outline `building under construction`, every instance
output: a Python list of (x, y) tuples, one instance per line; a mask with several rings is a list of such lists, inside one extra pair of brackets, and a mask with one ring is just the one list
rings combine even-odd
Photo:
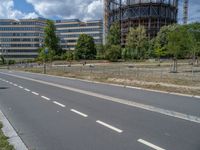
[(126, 40), (126, 36), (128, 32), (130, 27), (136, 27), (140, 26), (140, 25), (145, 27), (147, 32), (147, 36), (150, 38), (154, 37), (157, 34), (161, 27), (167, 25), (172, 24), (177, 22), (178, 4), (178, 0), (104, 0), (104, 23), (105, 35), (107, 34), (111, 25), (115, 22), (119, 22), (120, 23), (121, 33), (121, 45), (125, 45)]

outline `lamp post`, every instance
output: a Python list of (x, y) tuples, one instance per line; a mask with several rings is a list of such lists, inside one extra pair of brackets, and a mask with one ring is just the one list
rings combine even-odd
[(44, 53), (45, 57), (44, 55), (44, 62), (43, 73), (46, 74), (46, 59), (48, 52), (48, 48), (45, 48)]

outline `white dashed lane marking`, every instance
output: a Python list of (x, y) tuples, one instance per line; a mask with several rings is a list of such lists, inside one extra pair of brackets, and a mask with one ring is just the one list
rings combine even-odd
[(142, 139), (138, 139), (137, 141), (143, 144), (156, 150), (166, 150), (153, 144)]
[(17, 86), (21, 89), (24, 87), (21, 86)]
[(96, 121), (96, 122), (106, 127), (115, 131), (119, 133), (122, 133), (124, 131), (120, 129), (106, 123), (99, 120)]
[(50, 98), (43, 96), (40, 97), (46, 100), (50, 100)]
[(60, 103), (56, 101), (53, 101), (53, 103), (57, 105), (63, 107), (67, 107), (65, 105)]
[(39, 94), (40, 93), (34, 92), (30, 92), (33, 94), (38, 96)]
[(79, 115), (84, 117), (88, 117), (88, 115), (74, 109), (69, 110)]
[(24, 90), (28, 92), (30, 92), (30, 90), (26, 88)]

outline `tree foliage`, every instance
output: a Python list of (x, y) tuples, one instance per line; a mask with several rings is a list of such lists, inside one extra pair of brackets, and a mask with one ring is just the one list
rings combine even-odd
[(66, 54), (66, 59), (69, 63), (70, 62), (74, 59), (74, 53), (71, 51), (67, 51)]
[(75, 58), (78, 59), (94, 59), (96, 56), (96, 50), (94, 41), (93, 37), (90, 36), (86, 34), (82, 34), (81, 36), (80, 34), (75, 50)]
[(200, 23), (195, 23), (191, 24), (185, 25), (185, 27), (189, 33), (190, 34), (191, 48), (190, 52), (189, 53), (190, 55), (193, 59), (193, 64), (196, 58), (196, 60), (198, 60), (197, 58), (200, 54)]
[(107, 59), (114, 62), (115, 61), (116, 61), (121, 58), (121, 47), (118, 45), (112, 45), (108, 47), (107, 46), (106, 53), (106, 59)]
[(136, 59), (143, 59), (145, 58), (145, 54), (147, 51), (148, 39), (147, 41), (146, 31), (144, 27), (142, 26), (140, 26), (136, 28), (130, 28), (129, 32), (127, 36), (126, 43), (126, 48), (125, 50), (129, 57), (131, 59), (135, 58)]
[(115, 23), (111, 25), (109, 32), (107, 36), (107, 43), (105, 44), (110, 45), (120, 45), (120, 37), (121, 35), (120, 30), (120, 26), (118, 22), (115, 22)]
[[(168, 51), (167, 47), (168, 43), (168, 37), (169, 33), (174, 31), (177, 27), (177, 25), (173, 24), (175, 25), (171, 25), (162, 27), (155, 38), (154, 45), (154, 50), (156, 57), (164, 57), (168, 55), (168, 54), (167, 50)], [(158, 54), (158, 49), (162, 49), (161, 51), (159, 50), (161, 52), (159, 53)]]
[(59, 39), (56, 35), (56, 28), (53, 21), (49, 20), (47, 20), (46, 23), (47, 24), (45, 28), (44, 29), (45, 38), (44, 41), (44, 46), (48, 48), (50, 52), (51, 51), (56, 55), (60, 55), (62, 54), (62, 50), (59, 45)]
[(96, 45), (96, 50), (97, 52), (96, 59), (105, 59), (105, 46), (103, 44), (100, 44)]
[(167, 38), (168, 42), (167, 47), (168, 53), (172, 55), (174, 59), (176, 59), (182, 56), (187, 56), (188, 51), (192, 50), (191, 49), (192, 43), (191, 44), (192, 39), (191, 35), (186, 28), (183, 27), (185, 26), (177, 26), (171, 31), (170, 31)]

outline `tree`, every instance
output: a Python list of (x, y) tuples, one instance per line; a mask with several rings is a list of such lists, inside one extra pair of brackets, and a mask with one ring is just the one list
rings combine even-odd
[(105, 48), (103, 44), (100, 44), (96, 45), (96, 50), (97, 52), (96, 59), (105, 59)]
[(112, 24), (110, 28), (109, 32), (107, 36), (107, 39), (105, 47), (105, 58), (111, 61), (117, 61), (120, 57), (121, 59), (121, 48), (120, 43), (121, 45), (120, 36), (121, 36), (119, 23), (117, 22), (116, 22)]
[(5, 60), (3, 56), (4, 55), (0, 55), (0, 58), (2, 62), (2, 64), (5, 64)]
[(52, 61), (55, 54), (54, 51), (50, 50), (49, 49), (48, 53), (45, 53), (45, 48), (41, 48), (37, 51), (39, 51), (38, 60), (42, 61), (46, 60), (44, 61)]
[(60, 55), (62, 54), (62, 50), (59, 45), (59, 39), (56, 35), (56, 28), (53, 21), (49, 20), (47, 20), (46, 23), (47, 24), (45, 28), (44, 29), (44, 33), (45, 37), (44, 42), (44, 46), (48, 48), (50, 52), (51, 50), (52, 52), (50, 53), (55, 53), (53, 54), (61, 56)]
[(96, 50), (93, 37), (90, 36), (86, 34), (82, 34), (81, 36), (80, 34), (75, 50), (75, 55), (76, 59), (94, 59), (96, 55)]
[(159, 62), (159, 67), (160, 65), (160, 59), (162, 56), (166, 56), (166, 52), (167, 53), (164, 47), (161, 47), (160, 43), (155, 43), (154, 49), (155, 47), (154, 53), (157, 57)]
[(120, 26), (118, 22), (116, 22), (112, 24), (110, 28), (109, 32), (107, 36), (107, 43), (105, 44), (110, 45), (120, 45), (121, 44), (120, 39), (121, 34), (120, 31)]
[(67, 51), (66, 54), (66, 59), (70, 64), (71, 67), (71, 63), (74, 58), (74, 55), (72, 51)]
[(178, 26), (174, 24), (175, 25), (164, 26), (161, 28), (157, 35), (154, 39), (153, 50), (154, 50), (153, 53), (154, 57), (158, 58), (159, 64), (160, 67), (160, 58), (163, 57), (169, 57), (170, 52), (169, 54), (168, 51), (167, 47), (168, 43), (168, 36), (170, 32), (174, 31), (174, 29)]
[(123, 48), (122, 51), (121, 56), (122, 54), (122, 57), (125, 61), (133, 59), (132, 58), (132, 54), (129, 52), (133, 52), (131, 51), (127, 48)]
[(191, 47), (191, 42), (190, 38), (191, 39), (189, 34), (187, 30), (182, 26), (178, 26), (176, 27), (175, 27), (173, 31), (169, 32), (168, 36), (167, 40), (168, 38), (168, 43), (167, 47), (169, 54), (171, 54), (173, 57), (173, 68), (172, 72), (176, 73), (177, 71), (177, 58), (181, 56), (179, 55), (187, 55), (188, 49), (192, 48)]
[[(168, 43), (168, 35), (169, 33), (174, 31), (177, 27), (177, 26), (175, 23), (174, 25), (164, 26), (162, 27), (155, 38), (154, 45), (154, 51), (155, 49), (154, 54), (158, 49), (158, 48), (162, 49), (163, 55), (162, 53), (162, 57), (164, 57), (168, 55), (168, 54), (167, 50), (168, 51), (167, 47)], [(157, 56), (158, 58), (158, 55)]]
[(106, 50), (106, 59), (110, 60), (111, 61), (117, 61), (121, 56), (121, 47), (118, 45), (113, 45), (109, 46)]
[(198, 56), (200, 53), (200, 23), (193, 23), (191, 24), (185, 25), (185, 27), (188, 31), (190, 35), (191, 46), (191, 50), (189, 52), (192, 57), (193, 60), (193, 64), (195, 64), (195, 60), (198, 66)]
[(129, 57), (132, 59), (134, 58), (139, 59), (143, 59), (145, 58), (145, 54), (147, 50), (148, 41), (147, 40), (146, 31), (144, 27), (142, 26), (140, 26), (136, 28), (130, 28), (129, 32), (127, 36), (126, 43), (126, 48), (128, 52), (131, 56)]

